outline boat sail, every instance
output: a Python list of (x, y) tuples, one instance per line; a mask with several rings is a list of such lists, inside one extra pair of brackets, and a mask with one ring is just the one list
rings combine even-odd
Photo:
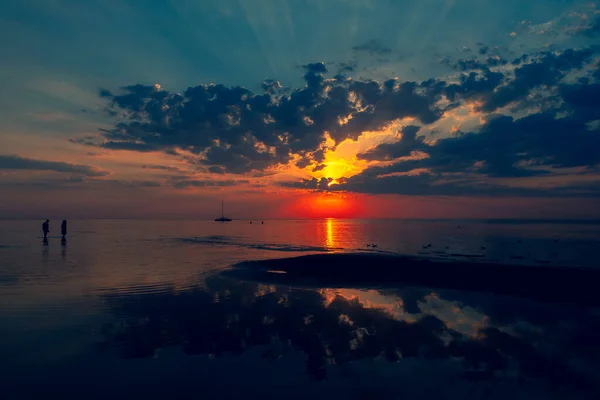
[(219, 222), (229, 222), (233, 220), (224, 216), (224, 203), (222, 200), (222, 213), (221, 217), (215, 219), (214, 221)]

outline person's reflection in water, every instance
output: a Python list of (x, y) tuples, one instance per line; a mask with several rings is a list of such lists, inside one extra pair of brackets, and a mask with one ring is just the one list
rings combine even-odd
[(62, 234), (61, 243), (61, 256), (64, 260), (65, 259), (66, 255), (66, 245), (67, 225), (67, 221), (63, 220), (61, 224), (61, 236)]
[(63, 220), (61, 226), (61, 230), (62, 240), (63, 242), (66, 241), (67, 229), (67, 221), (65, 220)]
[(44, 236), (44, 244), (47, 244), (47, 236), (49, 232), (49, 221), (48, 219), (42, 224), (42, 228)]
[(64, 260), (66, 257), (66, 247), (67, 249), (66, 242), (66, 238), (63, 237), (61, 240), (61, 258)]
[(48, 253), (49, 255), (48, 248), (48, 243), (47, 239), (44, 239), (42, 253), (42, 261), (43, 263), (47, 262), (48, 258)]

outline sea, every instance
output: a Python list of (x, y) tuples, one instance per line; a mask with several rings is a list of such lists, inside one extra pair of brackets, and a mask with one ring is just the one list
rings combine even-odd
[[(289, 398), (400, 399), (577, 399), (600, 398), (600, 307), (571, 299), (572, 286), (551, 300), (532, 298), (524, 294), (491, 293), (473, 288), (392, 284), (372, 274), (379, 255), (402, 256), (439, 262), (452, 271), (453, 265), (472, 263), (482, 269), (491, 264), (539, 267), (539, 285), (544, 286), (544, 272), (556, 266), (578, 269), (600, 269), (600, 224), (592, 221), (541, 221), (355, 220), (325, 219), (321, 220), (208, 221), (70, 220), (66, 240), (60, 238), (60, 221), (51, 221), (47, 244), (42, 240), (40, 220), (0, 221), (0, 399), (58, 398), (63, 399)], [(344, 286), (344, 265), (337, 265), (333, 282), (287, 280), (285, 284), (229, 274), (240, 265), (267, 260), (303, 257), (309, 267), (312, 254), (370, 254), (361, 265), (369, 283)]]

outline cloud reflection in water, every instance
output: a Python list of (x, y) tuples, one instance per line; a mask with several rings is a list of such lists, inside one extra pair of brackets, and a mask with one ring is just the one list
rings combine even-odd
[(326, 379), (332, 368), (367, 359), (401, 363), (412, 357), (429, 362), (444, 361), (456, 369), (458, 377), (472, 381), (513, 381), (523, 384), (538, 382), (552, 388), (570, 390), (595, 390), (593, 360), (598, 358), (600, 347), (593, 333), (600, 329), (600, 317), (596, 311), (572, 305), (556, 305), (511, 297), (474, 293), (405, 288), (400, 290), (312, 289), (298, 289), (286, 286), (244, 282), (222, 277), (207, 279), (205, 286), (178, 292), (174, 290), (141, 294), (113, 292), (104, 295), (109, 310), (119, 319), (120, 323), (107, 327), (101, 349), (108, 351), (117, 349), (121, 356), (128, 358), (154, 357), (158, 349), (177, 346), (186, 354), (220, 357), (227, 353), (241, 353), (251, 347), (260, 346), (266, 359), (278, 360), (297, 349), (307, 355), (306, 370), (316, 380)]

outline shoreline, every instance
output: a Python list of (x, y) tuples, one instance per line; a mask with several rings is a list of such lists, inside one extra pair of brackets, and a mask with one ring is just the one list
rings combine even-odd
[(564, 266), (505, 264), (484, 262), (418, 259), (413, 257), (383, 254), (347, 253), (328, 253), (285, 258), (240, 262), (222, 273), (233, 277), (279, 284), (313, 286), (393, 287), (404, 286), (420, 286), (443, 289), (451, 289), (520, 296), (539, 300), (557, 302), (574, 302), (583, 304), (600, 306), (600, 297), (595, 294), (600, 278), (600, 269)]

